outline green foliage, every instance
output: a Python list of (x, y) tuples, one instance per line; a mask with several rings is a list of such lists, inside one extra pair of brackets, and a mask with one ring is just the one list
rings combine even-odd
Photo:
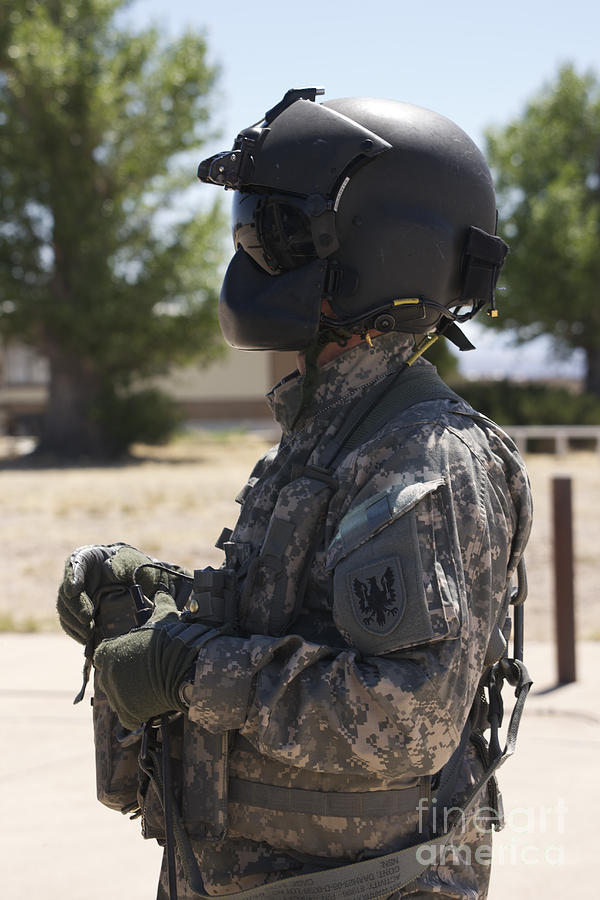
[(517, 329), (522, 340), (546, 333), (556, 340), (558, 349), (584, 348), (588, 364), (588, 389), (600, 394), (600, 306), (598, 299), (600, 272), (600, 83), (594, 72), (578, 75), (571, 65), (560, 68), (556, 79), (531, 100), (520, 117), (503, 128), (490, 130), (487, 135), (487, 153), (496, 178), (500, 211), (500, 231), (512, 247), (501, 281), (506, 290), (499, 298), (501, 317), (495, 321), (501, 327)]
[(109, 456), (123, 455), (134, 441), (149, 444), (164, 444), (182, 423), (182, 416), (171, 399), (163, 393), (155, 389), (149, 388), (121, 396), (108, 388), (97, 411), (100, 426), (105, 434), (110, 435)]
[(573, 393), (566, 388), (538, 383), (516, 383), (507, 379), (487, 382), (453, 382), (452, 387), (476, 409), (502, 425), (600, 425), (600, 398), (587, 393)]
[[(0, 243), (0, 332), (28, 341), (49, 358), (52, 376), (58, 370), (88, 386), (89, 403), (83, 404), (65, 446), (73, 448), (76, 435), (90, 430), (98, 441), (93, 418), (104, 399), (103, 427), (112, 428), (110, 396), (126, 396), (133, 382), (199, 356), (209, 358), (219, 350), (216, 303), (224, 221), (218, 205), (200, 212), (197, 197), (192, 211), (184, 190), (194, 186), (199, 147), (209, 135), (210, 97), (218, 72), (207, 63), (205, 37), (190, 32), (170, 44), (154, 29), (133, 33), (115, 25), (115, 13), (128, 4), (123, 0), (23, 0), (18, 4), (0, 0)], [(84, 421), (83, 408), (89, 409), (89, 422)]]

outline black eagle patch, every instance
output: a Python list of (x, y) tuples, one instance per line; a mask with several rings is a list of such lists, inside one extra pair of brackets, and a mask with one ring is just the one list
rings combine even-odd
[(355, 576), (352, 581), (352, 588), (357, 604), (363, 626), (379, 633), (384, 633), (394, 626), (401, 614), (401, 607), (398, 602), (397, 590), (395, 586), (395, 578), (393, 569), (389, 564), (382, 574), (369, 576), (363, 581)]

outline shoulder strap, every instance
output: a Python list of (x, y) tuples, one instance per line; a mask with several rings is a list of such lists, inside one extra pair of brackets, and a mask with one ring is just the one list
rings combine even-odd
[(362, 444), (378, 431), (391, 418), (420, 403), (436, 400), (462, 400), (459, 396), (446, 385), (435, 370), (418, 367), (417, 369), (407, 369), (402, 376), (380, 399), (349, 436), (343, 447), (344, 452), (349, 452)]
[(375, 434), (390, 419), (416, 404), (433, 400), (448, 399), (459, 401), (462, 399), (443, 382), (434, 368), (423, 367), (409, 368), (406, 364), (399, 371), (388, 377), (374, 389), (361, 398), (350, 412), (344, 424), (329, 444), (322, 458), (322, 466), (332, 470), (339, 458), (354, 450)]

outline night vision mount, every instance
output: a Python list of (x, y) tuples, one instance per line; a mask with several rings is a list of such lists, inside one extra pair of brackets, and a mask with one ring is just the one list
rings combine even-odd
[(316, 97), (325, 94), (325, 89), (321, 87), (289, 89), (280, 102), (266, 112), (264, 118), (240, 132), (235, 141), (232, 150), (220, 152), (201, 162), (197, 174), (199, 179), (205, 183), (213, 184), (229, 189), (239, 189), (242, 184), (246, 184), (250, 181), (254, 167), (254, 156), (268, 133), (270, 124), (289, 107), (298, 100), (316, 101)]

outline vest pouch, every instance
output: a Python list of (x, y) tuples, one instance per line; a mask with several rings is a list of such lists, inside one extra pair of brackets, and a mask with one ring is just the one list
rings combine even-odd
[(123, 730), (104, 693), (98, 686), (96, 672), (94, 676), (93, 721), (95, 752), (97, 798), (103, 805), (126, 814), (137, 807), (138, 771), (138, 757), (141, 741), (141, 734), (136, 732), (128, 733)]
[(193, 589), (188, 601), (187, 609), (192, 613), (195, 621), (201, 622), (206, 625), (221, 626), (227, 623), (235, 623), (237, 616), (236, 585), (236, 573), (230, 568), (213, 569), (211, 566), (194, 571)]
[(241, 626), (246, 632), (276, 636), (284, 634), (301, 608), (312, 559), (317, 548), (335, 483), (326, 472), (306, 467), (303, 475), (283, 487), (278, 496), (259, 555), (251, 562), (243, 588), (239, 609)]
[(182, 801), (181, 807), (186, 830), (190, 837), (217, 841), (224, 839), (228, 826), (227, 810), (228, 798), (228, 755), (229, 733), (212, 734), (185, 717), (183, 727)]
[(286, 784), (272, 784), (232, 778), (230, 788), (231, 816), (231, 837), (244, 840), (262, 841), (283, 851), (350, 863), (365, 857), (398, 850), (420, 841), (420, 810), (430, 808), (430, 776), (406, 778), (403, 783), (390, 788), (348, 791), (344, 789), (345, 776), (340, 776), (338, 782), (339, 791), (322, 790), (319, 785), (309, 788)]
[[(212, 735), (184, 716), (180, 716), (170, 724), (169, 739), (171, 754), (171, 780), (174, 803), (182, 815), (186, 832), (190, 837), (214, 841), (222, 840), (227, 832), (228, 774), (228, 734)], [(141, 770), (137, 798), (141, 812), (142, 834), (145, 839), (166, 840), (163, 803), (155, 780)], [(149, 739), (157, 739), (159, 766), (161, 760), (160, 731), (156, 730)], [(152, 754), (147, 753), (149, 764), (154, 765)]]

